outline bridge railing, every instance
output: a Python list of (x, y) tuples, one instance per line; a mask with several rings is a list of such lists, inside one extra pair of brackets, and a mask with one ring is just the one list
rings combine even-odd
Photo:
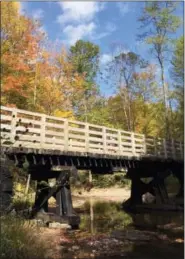
[(23, 110), (1, 106), (1, 145), (17, 147), (24, 147), (38, 149), (45, 149), (65, 151), (76, 151), (86, 153), (91, 153), (112, 155), (119, 156), (155, 156), (164, 158), (183, 159), (184, 143), (173, 140), (169, 141), (168, 140), (150, 137), (145, 137), (145, 135), (96, 125), (77, 121), (69, 120), (52, 116), (48, 116), (44, 114), (31, 112)]

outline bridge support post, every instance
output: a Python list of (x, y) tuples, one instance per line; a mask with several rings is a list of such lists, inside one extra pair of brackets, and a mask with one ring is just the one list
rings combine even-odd
[(49, 188), (48, 181), (46, 180), (44, 181), (37, 181), (37, 188), (36, 192), (34, 208), (41, 208), (39, 209), (44, 211), (42, 212), (48, 212), (48, 199), (43, 205), (42, 203), (45, 197), (48, 195), (50, 187)]
[(68, 184), (66, 184), (66, 185), (62, 187), (60, 191), (57, 192), (56, 197), (56, 215), (62, 217), (67, 218), (69, 225), (70, 225), (74, 228), (78, 227), (78, 226), (80, 222), (80, 218), (75, 212), (73, 208), (72, 201), (70, 185)]
[[(32, 210), (32, 217), (36, 216), (38, 218), (42, 219), (47, 222), (53, 221), (57, 221), (62, 223), (67, 222), (72, 228), (76, 228), (79, 226), (80, 222), (80, 218), (75, 212), (72, 205), (72, 201), (70, 185), (69, 180), (71, 171), (70, 170), (66, 170), (58, 173), (58, 176), (56, 180), (56, 185), (52, 187), (49, 186), (45, 180), (45, 182), (39, 181), (37, 185), (37, 189), (35, 202), (34, 206)], [(52, 197), (53, 196), (56, 200), (56, 214), (52, 213), (48, 213), (48, 201), (50, 197)]]
[[(124, 203), (123, 204), (123, 208), (124, 208), (135, 211), (135, 209), (150, 209), (154, 208), (157, 209), (161, 209), (169, 207), (169, 199), (164, 180), (170, 173), (171, 172), (165, 171), (158, 172), (159, 169), (156, 170), (153, 175), (151, 174), (152, 179), (149, 183), (145, 183), (140, 179), (149, 177), (149, 175), (145, 175), (138, 174), (141, 172), (136, 169), (132, 169), (128, 172), (130, 173), (131, 185), (131, 195), (129, 199)], [(155, 199), (151, 198), (147, 199), (148, 193), (154, 195)], [(145, 195), (145, 197), (142, 196)]]
[(132, 179), (131, 188), (131, 193), (130, 202), (131, 206), (133, 204), (142, 204), (142, 197), (141, 182), (139, 177), (135, 177)]

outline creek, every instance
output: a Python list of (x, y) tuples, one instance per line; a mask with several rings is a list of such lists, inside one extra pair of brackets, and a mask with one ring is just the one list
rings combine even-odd
[[(131, 258), (144, 259), (175, 258), (179, 259), (184, 258), (184, 216), (182, 212), (154, 212), (142, 214), (131, 214), (122, 210), (120, 202), (107, 201), (91, 198), (81, 199), (78, 206), (76, 206), (76, 211), (81, 215), (81, 222), (79, 230), (71, 230), (66, 233), (68, 238), (73, 241), (72, 245), (62, 244), (63, 250), (62, 249), (63, 258), (94, 258), (98, 259), (105, 258), (107, 259), (112, 258), (122, 259), (121, 258), (133, 259)], [(78, 203), (78, 199), (76, 196), (76, 204)]]

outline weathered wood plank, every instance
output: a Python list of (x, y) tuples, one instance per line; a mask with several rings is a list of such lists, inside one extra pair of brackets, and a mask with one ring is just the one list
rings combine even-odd
[(11, 130), (11, 125), (9, 124), (1, 123), (1, 127), (0, 128), (3, 133), (3, 130)]
[(39, 144), (41, 139), (40, 136), (32, 135), (32, 136), (20, 134), (15, 134), (19, 137), (19, 141), (28, 141), (26, 140), (33, 141), (37, 141)]
[(104, 149), (104, 146), (101, 144), (97, 144), (89, 143), (89, 147), (92, 148), (92, 147), (95, 148), (99, 148)]
[(118, 143), (119, 145), (118, 140), (111, 140), (107, 139), (106, 142), (108, 144), (114, 144), (118, 145)]
[(17, 122), (21, 119), (21, 123), (20, 121), (21, 124), (32, 125), (33, 126), (37, 125), (41, 126), (42, 125), (42, 121), (40, 120), (35, 120), (26, 118), (17, 118), (16, 122)]
[(103, 143), (103, 139), (94, 137), (90, 137), (88, 138), (89, 142), (97, 142), (100, 143), (98, 142)]
[(79, 128), (68, 126), (68, 131), (71, 132), (78, 132), (86, 134), (85, 133), (85, 129)]
[(64, 132), (60, 132), (48, 130), (46, 128), (45, 133), (45, 135), (57, 136), (64, 137)]
[(98, 132), (90, 130), (89, 131), (89, 135), (102, 136), (103, 136), (102, 132), (96, 131)]
[(114, 133), (107, 133), (107, 130), (106, 133), (106, 137), (115, 138), (119, 137), (118, 136), (118, 132)]
[(69, 147), (70, 146), (78, 146), (76, 147), (80, 146), (78, 147), (84, 147), (84, 149), (86, 145), (85, 144), (85, 140), (84, 142), (76, 141), (70, 141)]
[(131, 147), (132, 149), (132, 143), (130, 142), (123, 142), (120, 144), (124, 147)]
[(1, 121), (5, 120), (6, 121), (11, 121), (12, 120), (12, 116), (10, 115), (5, 115), (1, 114)]

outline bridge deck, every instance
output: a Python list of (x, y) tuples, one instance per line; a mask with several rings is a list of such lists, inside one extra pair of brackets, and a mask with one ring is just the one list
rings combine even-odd
[(130, 158), (135, 157), (140, 158), (147, 157), (151, 158), (155, 157), (165, 159), (183, 160), (184, 143), (173, 140), (169, 141), (160, 138), (146, 137), (145, 135), (96, 125), (56, 117), (52, 116), (48, 116), (44, 114), (31, 112), (23, 110), (1, 106), (1, 147), (10, 147), (14, 150), (21, 147), (25, 150), (35, 150), (39, 153), (48, 154), (77, 153), (83, 156), (94, 156), (98, 155), (106, 157), (126, 157)]

